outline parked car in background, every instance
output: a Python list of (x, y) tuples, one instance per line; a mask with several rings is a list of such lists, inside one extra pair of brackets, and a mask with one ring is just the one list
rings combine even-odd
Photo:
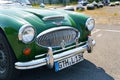
[(108, 5), (111, 6), (116, 6), (114, 2), (112, 2)]
[(100, 8), (104, 7), (104, 4), (101, 2), (98, 3), (98, 4)]
[(85, 10), (85, 8), (82, 4), (78, 4), (76, 7), (76, 10), (81, 10), (81, 11)]
[(116, 1), (115, 4), (116, 5), (120, 5), (120, 1)]
[(15, 1), (17, 3), (19, 3), (23, 6), (29, 6), (27, 5), (31, 6), (31, 2), (30, 4), (29, 0), (12, 0)]
[[(12, 6), (16, 6), (18, 7), (21, 6), (19, 7), (24, 6), (32, 7), (31, 2), (30, 4), (29, 0), (12, 0), (13, 1), (9, 0), (0, 0), (0, 6), (7, 6), (5, 7)], [(12, 2), (14, 1), (14, 3)]]
[(88, 2), (87, 0), (79, 0), (78, 3), (79, 4), (83, 4), (81, 5), (85, 6), (89, 3)]
[(95, 6), (91, 3), (92, 4), (87, 4), (86, 8), (87, 6), (87, 10), (94, 10), (95, 8)]
[(66, 10), (71, 11), (75, 11), (75, 7), (73, 6), (67, 6), (63, 9)]
[(18, 0), (0, 0), (0, 80), (13, 80), (17, 77), (21, 70), (24, 70), (37, 68), (43, 66), (48, 66), (48, 68), (54, 68), (56, 72), (66, 68), (80, 62), (84, 60), (83, 54), (86, 50), (89, 53), (91, 53), (95, 44), (95, 40), (93, 40), (91, 36), (91, 32), (94, 28), (95, 27), (95, 23), (94, 19), (90, 17), (83, 14), (70, 11), (69, 11), (54, 9), (38, 8), (38, 9), (23, 5), (21, 0), (17, 1)]
[(93, 1), (92, 4), (93, 4), (95, 8), (100, 8), (100, 5), (95, 1)]

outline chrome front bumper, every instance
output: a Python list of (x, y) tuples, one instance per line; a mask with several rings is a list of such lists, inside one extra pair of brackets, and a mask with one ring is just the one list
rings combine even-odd
[(91, 50), (92, 51), (93, 46), (94, 48), (95, 42), (92, 38), (89, 38), (86, 44), (82, 46), (69, 50), (55, 55), (53, 55), (53, 52), (51, 47), (48, 48), (48, 53), (46, 57), (41, 59), (34, 60), (27, 62), (16, 62), (15, 64), (15, 68), (18, 69), (23, 70), (27, 69), (31, 69), (39, 67), (46, 65), (47, 65), (51, 68), (53, 68), (54, 64), (54, 62), (61, 60), (68, 57), (72, 56), (76, 54), (85, 52), (86, 51)]

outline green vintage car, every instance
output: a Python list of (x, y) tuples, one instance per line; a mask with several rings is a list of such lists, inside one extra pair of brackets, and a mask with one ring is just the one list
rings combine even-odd
[(54, 68), (56, 72), (75, 64), (84, 60), (83, 55), (84, 51), (88, 51), (88, 53), (91, 53), (93, 48), (95, 44), (95, 42), (91, 37), (91, 31), (93, 30), (95, 23), (94, 19), (91, 18), (83, 14), (63, 10), (53, 9), (48, 9), (42, 8), (36, 9), (26, 4), (23, 5), (16, 0), (0, 0), (0, 80), (12, 80), (18, 75), (21, 70), (24, 70), (36, 68), (43, 66), (48, 66), (48, 68)]

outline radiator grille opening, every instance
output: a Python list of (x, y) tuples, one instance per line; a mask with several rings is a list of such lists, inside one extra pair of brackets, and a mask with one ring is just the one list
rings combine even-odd
[(61, 47), (61, 43), (64, 43), (65, 47), (67, 45), (69, 45), (75, 42), (76, 38), (78, 38), (80, 35), (79, 31), (73, 28), (69, 27), (61, 27), (57, 28), (52, 28), (45, 31), (44, 31), (37, 36), (36, 41), (39, 46), (48, 47), (53, 47), (51, 48), (57, 47)]

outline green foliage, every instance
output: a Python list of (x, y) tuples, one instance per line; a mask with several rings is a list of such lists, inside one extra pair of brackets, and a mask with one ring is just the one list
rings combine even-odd
[(120, 0), (110, 0), (113, 1), (120, 1)]
[[(104, 1), (102, 0), (88, 0), (90, 3), (94, 1), (99, 2), (100, 1)], [(70, 0), (70, 2), (77, 2), (79, 0)], [(111, 2), (120, 1), (120, 0), (110, 0)]]
[(99, 0), (88, 0), (90, 3), (94, 1), (99, 2)]
[[(94, 1), (98, 2), (102, 0), (88, 0), (90, 3)], [(70, 0), (70, 2), (78, 2), (78, 0)]]

